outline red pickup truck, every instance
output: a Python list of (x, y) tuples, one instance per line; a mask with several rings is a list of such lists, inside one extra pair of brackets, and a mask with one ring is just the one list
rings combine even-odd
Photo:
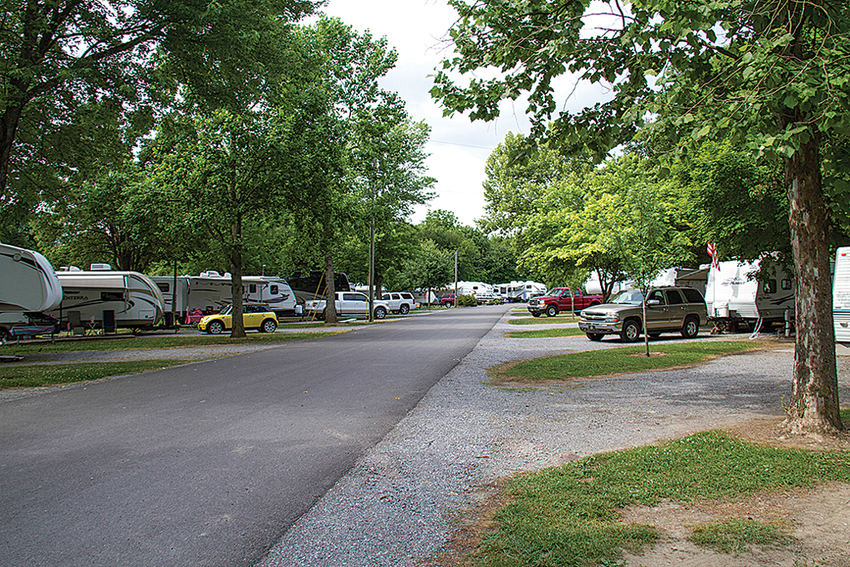
[(586, 295), (580, 290), (576, 290), (573, 297), (569, 288), (563, 287), (551, 289), (545, 296), (530, 299), (528, 303), (528, 310), (533, 316), (538, 317), (545, 313), (548, 317), (553, 317), (562, 311), (579, 311), (588, 307), (598, 305), (603, 303), (601, 295)]

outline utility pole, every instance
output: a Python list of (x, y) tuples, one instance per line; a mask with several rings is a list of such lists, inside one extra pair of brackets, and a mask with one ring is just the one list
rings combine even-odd
[(457, 298), (458, 298), (457, 294), (458, 290), (457, 277), (458, 251), (457, 249), (454, 254), (454, 307), (457, 307)]

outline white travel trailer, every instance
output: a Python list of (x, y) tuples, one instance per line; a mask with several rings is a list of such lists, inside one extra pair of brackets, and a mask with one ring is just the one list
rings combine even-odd
[(534, 297), (545, 295), (547, 289), (545, 284), (529, 281), (513, 281), (509, 283), (498, 284), (493, 287), (495, 292), (502, 296), (506, 301), (513, 302), (522, 302)]
[[(184, 314), (198, 309), (203, 312), (217, 312), (224, 306), (232, 302), (232, 279), (229, 273), (221, 274), (215, 271), (206, 271), (197, 276), (184, 275), (176, 277), (176, 286), (174, 276), (155, 276), (150, 278), (157, 284), (164, 298), (166, 311)], [(244, 293), (242, 298), (246, 301), (262, 302), (268, 304), (277, 315), (291, 315), (299, 311), (295, 295), (286, 280), (272, 276), (242, 276)], [(173, 299), (176, 294), (176, 309)]]
[(153, 281), (143, 274), (131, 271), (116, 271), (99, 269), (88, 271), (72, 268), (55, 272), (62, 287), (62, 300), (58, 307), (47, 314), (60, 321), (60, 327), (69, 324), (74, 328), (87, 325), (109, 331), (115, 328), (127, 328), (136, 329), (151, 328), (160, 323), (164, 313), (163, 298), (159, 289)]
[(39, 313), (51, 310), (58, 306), (62, 299), (62, 288), (49, 261), (37, 252), (0, 243), (0, 313)]
[(762, 281), (756, 279), (760, 265), (759, 261), (753, 262), (726, 261), (719, 263), (719, 268), (709, 267), (705, 296), (710, 321), (722, 324), (732, 324), (745, 323), (754, 328), (760, 321), (767, 324), (784, 322), (788, 316), (793, 321), (795, 309), (795, 285), (793, 277), (785, 273), (781, 266), (772, 262), (768, 269), (767, 278)]
[(837, 250), (834, 268), (833, 291), (833, 315), (836, 343), (850, 344), (850, 247), (842, 247)]
[(457, 283), (457, 295), (470, 295), (474, 296), (479, 304), (485, 303), (495, 298), (496, 296), (494, 292), (493, 286), (482, 282), (468, 282), (462, 281)]
[(703, 267), (699, 269), (680, 267), (662, 270), (656, 278), (651, 283), (652, 286), (678, 286), (691, 287), (697, 289), (704, 297), (708, 276), (708, 267)]

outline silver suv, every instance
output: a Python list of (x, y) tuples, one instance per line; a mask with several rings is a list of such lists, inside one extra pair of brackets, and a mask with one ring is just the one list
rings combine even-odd
[[(683, 337), (692, 338), (698, 335), (700, 325), (707, 320), (706, 304), (701, 293), (694, 288), (673, 286), (651, 288), (647, 296), (646, 304), (647, 332), (650, 337), (656, 337), (663, 332), (680, 332)], [(607, 303), (583, 309), (578, 327), (593, 341), (600, 341), (605, 334), (619, 334), (622, 341), (631, 342), (638, 340), (643, 331), (643, 296), (640, 290), (626, 290), (618, 294)]]

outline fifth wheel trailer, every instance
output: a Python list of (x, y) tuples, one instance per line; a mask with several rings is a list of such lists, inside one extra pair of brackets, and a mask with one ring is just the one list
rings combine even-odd
[(780, 265), (767, 258), (762, 260), (771, 263), (766, 268), (765, 276), (760, 280), (756, 278), (760, 268), (760, 262), (728, 261), (720, 262), (718, 268), (710, 267), (705, 289), (705, 297), (709, 320), (719, 324), (727, 324), (736, 325), (742, 322), (754, 328), (760, 323), (765, 324), (784, 323), (788, 317), (793, 321), (795, 310), (795, 284), (793, 276), (786, 273)]
[(83, 324), (97, 325), (107, 330), (114, 328), (147, 329), (159, 324), (164, 314), (163, 299), (159, 289), (151, 279), (141, 273), (129, 271), (96, 270), (84, 271), (72, 268), (55, 272), (62, 287), (62, 300), (58, 307), (47, 314), (60, 321), (60, 326)]
[(836, 342), (850, 345), (850, 247), (842, 247), (837, 250), (834, 268), (833, 291), (833, 317)]

